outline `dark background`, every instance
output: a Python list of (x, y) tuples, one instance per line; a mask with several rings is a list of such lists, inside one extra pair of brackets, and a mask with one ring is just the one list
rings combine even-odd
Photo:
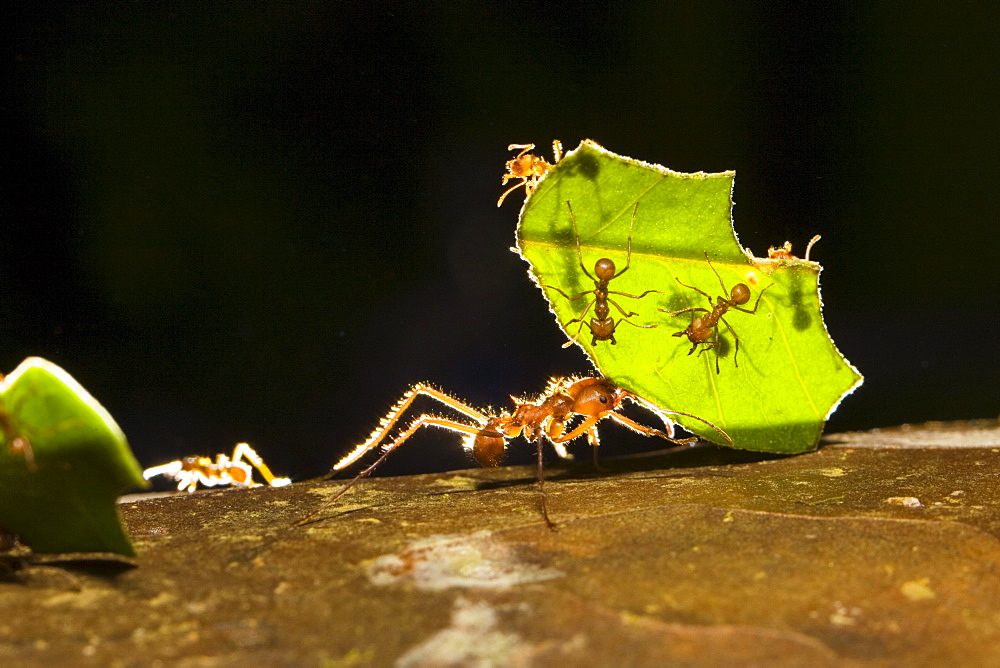
[[(581, 352), (568, 349), (519, 258), (510, 252), (521, 195), (496, 209), (508, 143), (563, 141), (568, 149), (590, 137), (614, 151), (683, 171), (737, 170), (735, 220), (742, 243), (759, 255), (788, 239), (799, 251), (818, 232), (826, 323), (839, 348), (867, 379), (830, 420), (830, 431), (997, 415), (999, 394), (996, 180), (998, 95), (998, 6), (985, 3), (865, 3), (865, 9), (772, 4), (664, 2), (616, 3), (580, 10), (576, 3), (343, 3), (322, 1), (220, 6), (203, 3), (24, 3), (5, 23), (0, 170), (0, 368), (8, 372), (27, 355), (42, 355), (65, 367), (113, 413), (144, 467), (193, 453), (215, 454), (247, 439), (284, 475), (316, 476), (364, 435), (410, 382), (427, 379), (477, 405), (509, 406), (507, 395), (538, 392), (550, 375), (589, 371)], [(384, 472), (464, 466), (457, 438), (429, 433), (390, 461)]]

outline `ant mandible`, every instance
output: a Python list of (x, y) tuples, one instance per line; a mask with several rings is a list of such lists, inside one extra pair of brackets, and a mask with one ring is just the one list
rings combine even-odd
[(502, 176), (502, 185), (506, 185), (511, 179), (521, 179), (521, 182), (516, 184), (504, 192), (496, 203), (499, 208), (509, 193), (520, 187), (525, 187), (526, 197), (530, 197), (533, 193), (539, 179), (550, 171), (554, 165), (562, 159), (562, 143), (558, 140), (554, 140), (552, 145), (553, 149), (554, 161), (550, 164), (543, 158), (527, 152), (535, 148), (535, 144), (512, 144), (508, 146), (508, 151), (521, 149), (517, 156), (506, 162), (507, 173)]
[[(798, 259), (792, 252), (792, 245), (790, 241), (786, 241), (781, 247), (769, 247), (767, 260), (789, 260)], [(810, 255), (813, 245), (821, 239), (821, 235), (815, 235), (807, 244), (804, 261), (810, 261)]]
[[(361, 479), (371, 474), (388, 456), (423, 426), (432, 426), (463, 434), (463, 448), (482, 466), (495, 467), (500, 465), (510, 439), (520, 436), (536, 444), (538, 483), (542, 516), (549, 529), (555, 526), (549, 517), (544, 487), (543, 440), (550, 442), (560, 457), (571, 458), (565, 447), (566, 443), (586, 434), (589, 442), (595, 450), (599, 445), (597, 423), (607, 417), (644, 436), (656, 436), (680, 445), (690, 444), (698, 438), (673, 439), (674, 425), (667, 415), (680, 415), (699, 420), (715, 430), (732, 445), (730, 437), (716, 425), (694, 415), (660, 408), (633, 393), (617, 387), (604, 377), (555, 377), (550, 380), (543, 395), (534, 399), (512, 399), (515, 405), (513, 412), (502, 412), (496, 415), (478, 410), (425, 383), (418, 383), (411, 387), (390, 410), (367, 439), (332, 467), (325, 479), (349, 466), (382, 443), (402, 415), (419, 395), (425, 395), (464, 415), (469, 423), (421, 413), (388, 444), (382, 446), (382, 453), (376, 461), (362, 471), (342, 489), (313, 512), (292, 525), (299, 526), (305, 524), (339, 499)], [(618, 412), (625, 399), (645, 407), (663, 420), (665, 431), (640, 424)], [(567, 425), (575, 416), (583, 417), (582, 422), (573, 428)]]
[(695, 290), (707, 298), (712, 309), (692, 307), (674, 311), (665, 309), (657, 309), (662, 312), (674, 315), (689, 312), (704, 312), (709, 315), (695, 317), (685, 330), (672, 334), (676, 337), (687, 336), (693, 345), (688, 355), (692, 354), (701, 343), (707, 345), (699, 350), (699, 355), (709, 349), (716, 348), (716, 372), (720, 374), (718, 350), (720, 346), (717, 324), (720, 319), (725, 323), (735, 340), (734, 363), (738, 368), (737, 356), (739, 348), (739, 337), (723, 316), (731, 309), (751, 314), (755, 314), (765, 290), (771, 287), (771, 284), (761, 291), (752, 310), (740, 308), (750, 300), (750, 289), (745, 283), (737, 283), (729, 292), (705, 251), (706, 260), (719, 280), (724, 295), (716, 298), (714, 304), (711, 296), (697, 287), (688, 285), (675, 278), (680, 285)]
[[(593, 337), (592, 345), (596, 346), (598, 341), (609, 341), (613, 346), (617, 343), (614, 336), (617, 326), (623, 321), (640, 328), (654, 328), (656, 325), (639, 325), (627, 319), (638, 314), (634, 312), (627, 312), (616, 302), (608, 296), (612, 294), (639, 299), (659, 290), (648, 290), (639, 295), (608, 290), (610, 281), (623, 275), (630, 267), (632, 233), (638, 202), (634, 206), (631, 217), (627, 249), (627, 263), (625, 268), (616, 273), (616, 264), (610, 258), (601, 258), (595, 263), (594, 270), (596, 278), (588, 272), (583, 262), (578, 229), (571, 203), (567, 201), (575, 236), (580, 268), (588, 278), (592, 280), (595, 286), (593, 290), (587, 290), (571, 297), (557, 287), (546, 285), (572, 302), (591, 293), (595, 296), (588, 304), (580, 316), (566, 322), (564, 328), (575, 322), (580, 323), (577, 333), (562, 347), (568, 347), (574, 343), (579, 336), (584, 324), (588, 326)], [(610, 315), (609, 302), (624, 316), (616, 322)], [(587, 323), (586, 316), (592, 306), (594, 307), (594, 317)]]
[[(181, 490), (187, 488), (188, 493), (195, 491), (199, 482), (205, 486), (234, 485), (241, 487), (249, 487), (260, 486), (253, 479), (251, 465), (259, 471), (268, 485), (275, 487), (291, 484), (290, 478), (276, 478), (259, 455), (246, 443), (240, 443), (234, 449), (232, 456), (228, 457), (224, 454), (218, 454), (214, 462), (211, 458), (200, 456), (187, 457), (159, 466), (146, 469), (142, 474), (147, 480), (158, 475), (179, 483), (177, 489)], [(244, 462), (244, 458), (249, 461), (250, 465)]]

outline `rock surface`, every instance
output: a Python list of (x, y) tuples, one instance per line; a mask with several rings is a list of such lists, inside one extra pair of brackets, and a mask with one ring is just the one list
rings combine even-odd
[(926, 425), (828, 436), (819, 452), (782, 459), (711, 449), (608, 462), (602, 472), (584, 464), (549, 469), (546, 488), (554, 532), (541, 523), (533, 468), (511, 467), (363, 481), (336, 504), (303, 528), (290, 528), (344, 483), (299, 483), (290, 487), (222, 490), (130, 500), (120, 505), (140, 555), (132, 567), (117, 560), (36, 558), (0, 582), (0, 665), (371, 665), (698, 665), (809, 665), (813, 666), (982, 665), (1000, 655), (1000, 430), (994, 421)]

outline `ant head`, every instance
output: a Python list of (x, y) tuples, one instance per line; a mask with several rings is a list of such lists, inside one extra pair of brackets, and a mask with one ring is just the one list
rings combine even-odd
[(617, 389), (605, 378), (587, 378), (573, 384), (568, 391), (570, 395), (574, 397), (573, 412), (583, 415), (593, 416), (610, 411), (615, 410), (620, 402)]
[(750, 291), (747, 285), (739, 283), (734, 285), (731, 291), (730, 299), (736, 304), (741, 305), (748, 303), (750, 299)]
[(532, 166), (532, 160), (533, 156), (529, 155), (516, 158), (507, 161), (506, 166), (507, 170), (516, 177), (524, 177), (530, 173)]
[(616, 267), (614, 262), (607, 258), (600, 258), (595, 264), (594, 273), (600, 281), (609, 281), (616, 276)]

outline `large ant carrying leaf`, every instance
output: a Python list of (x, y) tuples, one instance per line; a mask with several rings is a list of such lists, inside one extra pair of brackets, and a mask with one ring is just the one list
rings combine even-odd
[[(554, 526), (549, 517), (544, 489), (543, 456), (543, 441), (550, 442), (560, 457), (571, 458), (564, 444), (585, 434), (593, 449), (599, 446), (597, 423), (607, 417), (644, 436), (655, 436), (677, 444), (690, 444), (698, 438), (674, 439), (674, 423), (667, 416), (682, 415), (704, 422), (731, 443), (727, 434), (715, 425), (690, 414), (660, 408), (600, 377), (557, 377), (550, 380), (544, 394), (534, 399), (514, 399), (515, 409), (494, 414), (478, 410), (424, 383), (413, 385), (389, 411), (369, 437), (335, 465), (327, 478), (355, 463), (367, 453), (381, 445), (382, 455), (319, 508), (294, 524), (300, 527), (338, 500), (357, 482), (370, 474), (397, 448), (424, 426), (432, 426), (463, 434), (463, 446), (481, 466), (494, 467), (500, 465), (510, 440), (520, 436), (536, 444), (541, 513), (548, 527)], [(462, 414), (466, 421), (421, 414), (387, 444), (383, 443), (397, 422), (419, 395), (425, 395)], [(665, 426), (663, 430), (640, 424), (619, 412), (625, 399), (641, 405), (661, 418)], [(568, 425), (577, 416), (584, 418), (575, 428)]]

